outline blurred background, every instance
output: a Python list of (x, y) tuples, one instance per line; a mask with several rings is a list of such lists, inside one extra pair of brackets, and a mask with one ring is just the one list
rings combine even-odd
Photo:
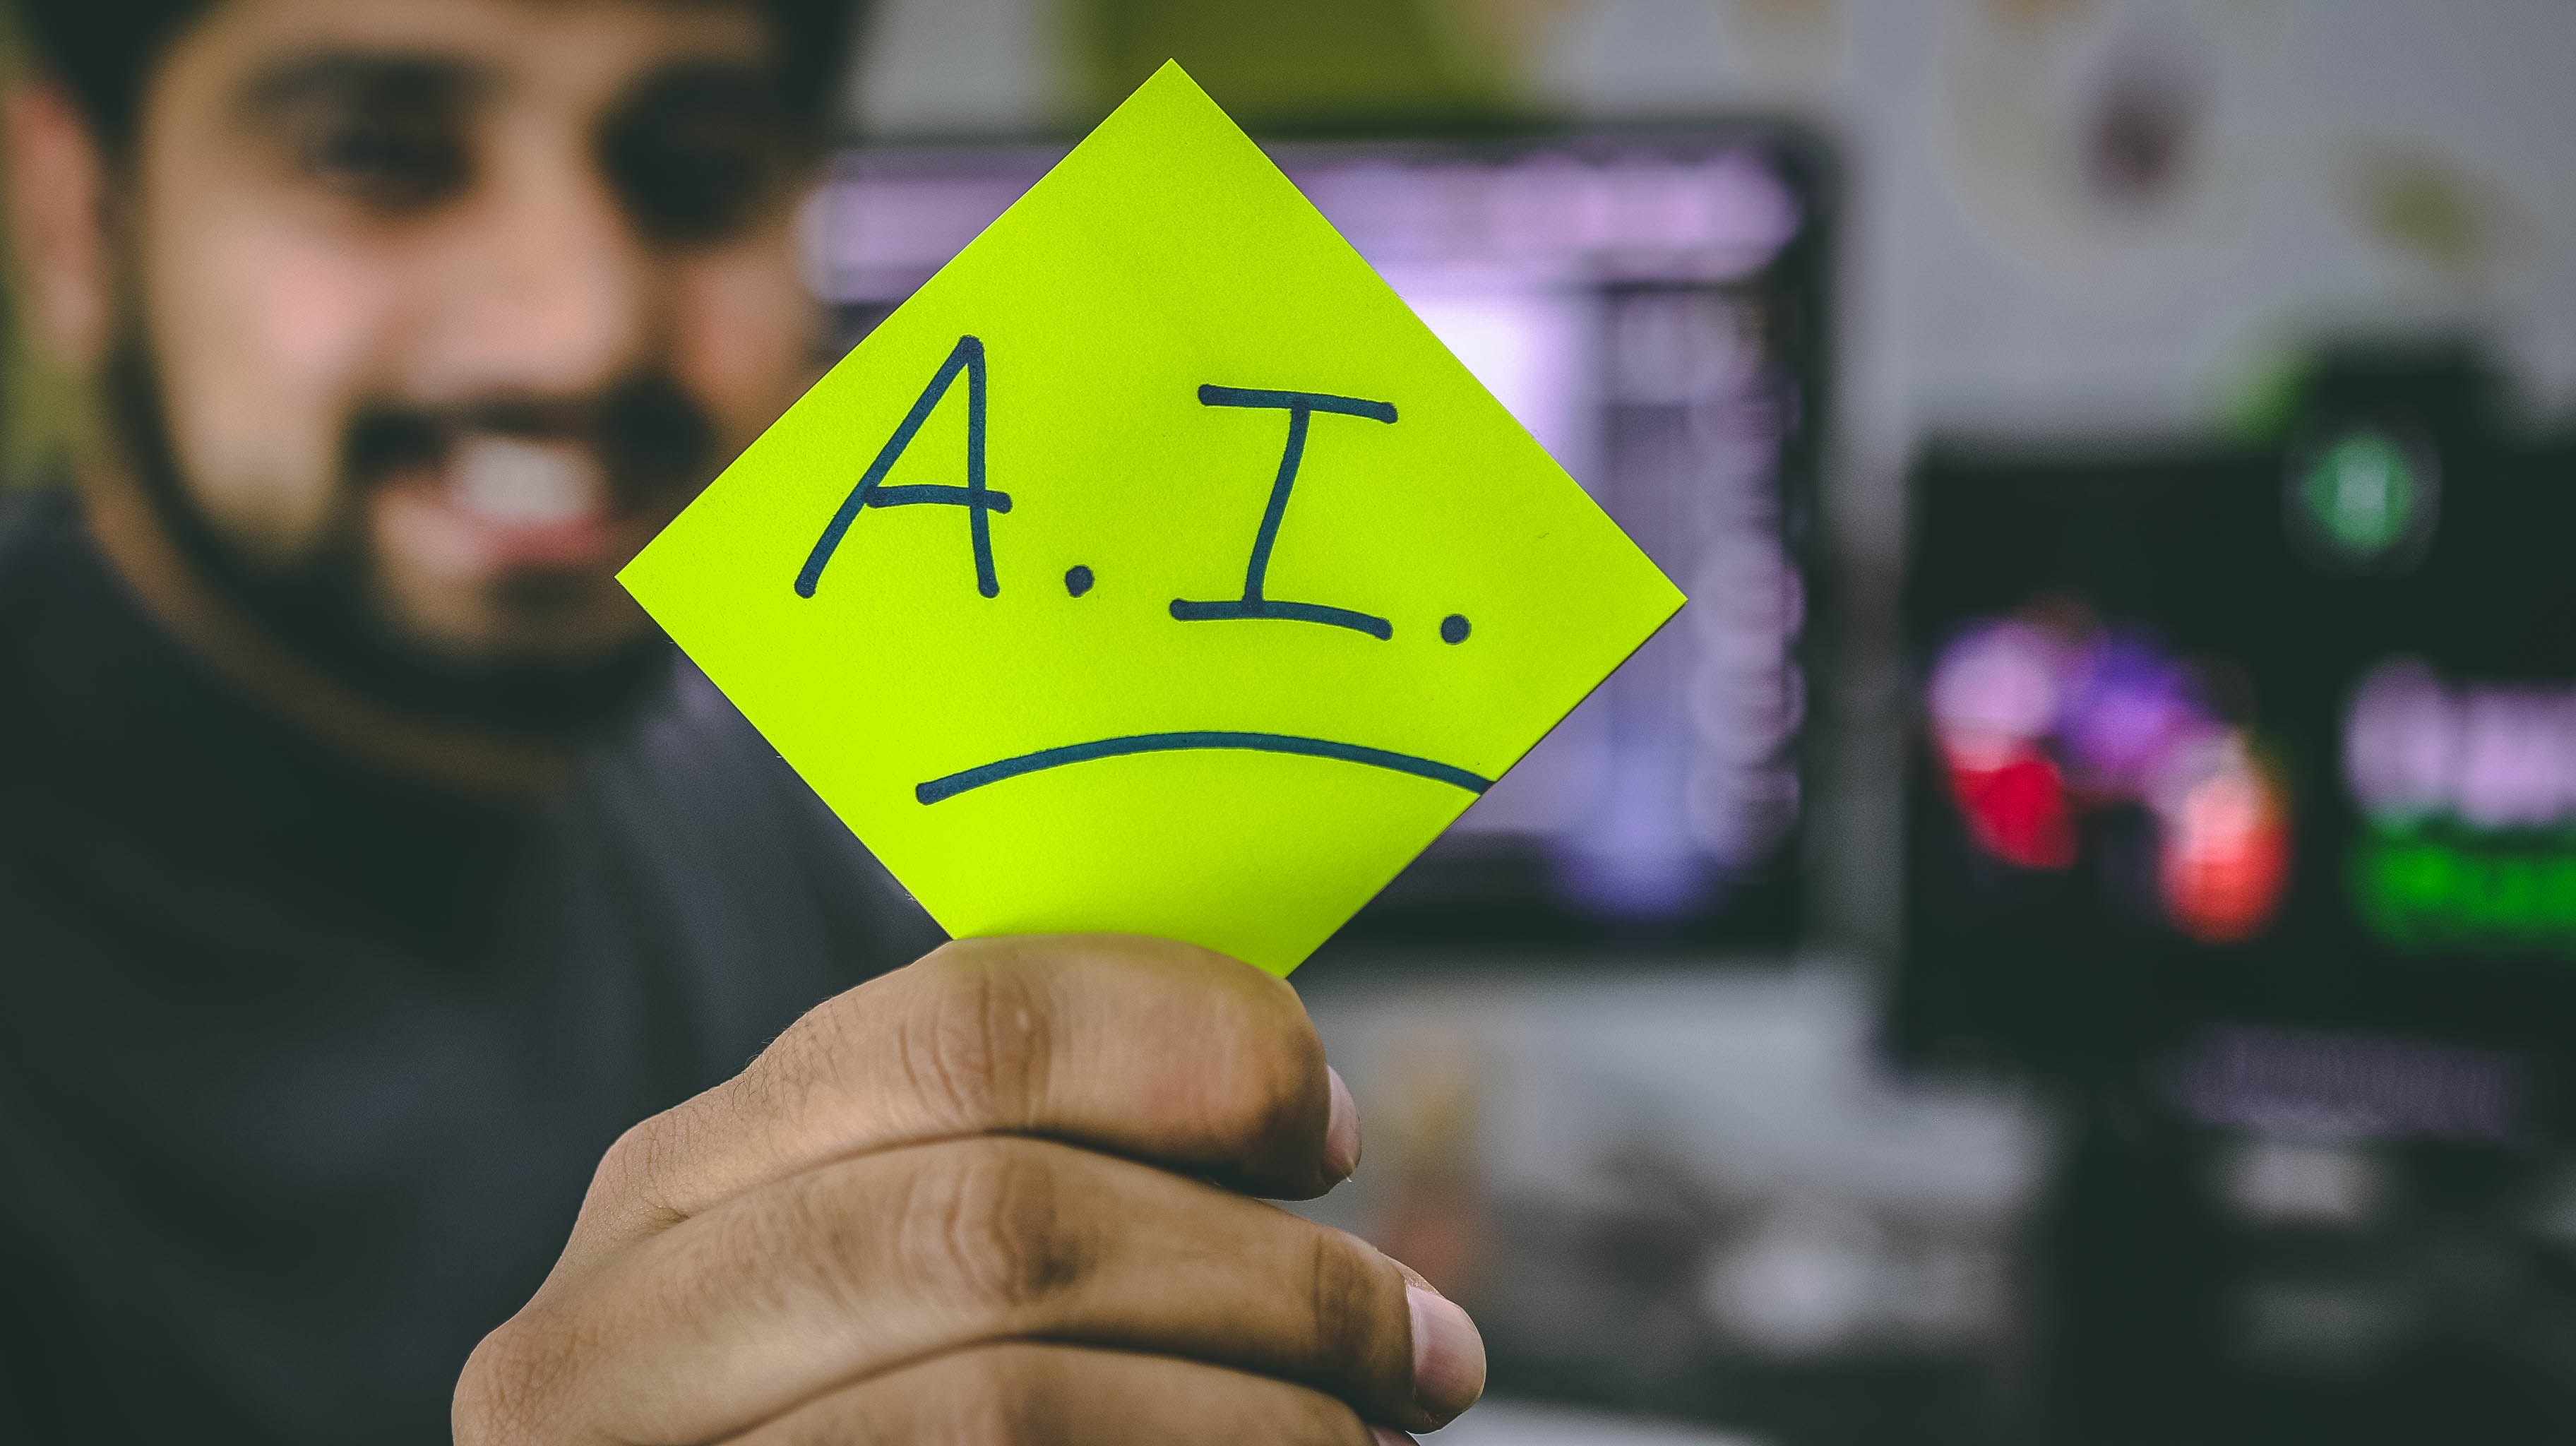
[[(2528, 0), (883, 0), (848, 97), (846, 149), (807, 215), (811, 270), (849, 345), (885, 316), (1166, 57), (1180, 58), (1695, 602), (1297, 980), (1369, 1121), (1366, 1168), (1318, 1213), (1408, 1258), (1477, 1313), (1493, 1349), (1495, 1402), (1443, 1437), (1469, 1443), (2568, 1440), (2576, 1430), (2576, 1170), (2563, 1084), (2576, 1040), (2576, 38), (2576, 5)], [(42, 455), (74, 409), (19, 357), (0, 400), (13, 460)]]

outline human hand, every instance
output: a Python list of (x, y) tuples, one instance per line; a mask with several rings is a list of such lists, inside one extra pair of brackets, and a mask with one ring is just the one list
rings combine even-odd
[(1291, 989), (1249, 967), (1183, 944), (1103, 936), (961, 942), (815, 1009), (732, 1081), (628, 1131), (601, 1163), (567, 1250), (533, 1302), (478, 1347), (458, 1388), (453, 1422), (459, 1446), (547, 1443), (1069, 1443), (1369, 1446), (1446, 1423), (1482, 1392), (1484, 1348), (1464, 1313), (1368, 1245), (1249, 1197), (1311, 1198), (1347, 1177), (1360, 1156), (1356, 1113)]

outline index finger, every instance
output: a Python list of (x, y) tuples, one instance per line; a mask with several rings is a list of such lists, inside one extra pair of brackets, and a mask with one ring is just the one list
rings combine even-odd
[(696, 1215), (732, 1195), (842, 1157), (989, 1132), (1027, 1134), (1100, 1149), (1280, 1198), (1307, 1198), (1332, 1188), (1356, 1162), (1356, 1139), (1327, 1141), (1339, 1089), (1297, 995), (1281, 980), (1197, 946), (1129, 936), (1070, 936), (953, 942), (917, 963), (818, 1006), (733, 1080), (628, 1131), (602, 1162), (558, 1274), (583, 1272), (588, 1261)]

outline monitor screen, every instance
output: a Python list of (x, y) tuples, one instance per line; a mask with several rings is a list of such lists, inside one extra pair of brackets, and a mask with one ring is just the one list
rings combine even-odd
[[(1421, 140), (1274, 148), (1289, 175), (1455, 353), (1695, 601), (1359, 918), (1353, 936), (1421, 942), (1776, 941), (1795, 925), (1807, 595), (1805, 551), (1823, 337), (1824, 205), (1812, 150), (1779, 130), (1729, 128), (1458, 142)], [(843, 157), (808, 218), (814, 275), (855, 343), (1043, 175), (1062, 150), (1003, 146), (857, 150)]]
[(2541, 1124), (2543, 1064), (2576, 1042), (2576, 462), (2576, 446), (2500, 443), (2362, 413), (2310, 427), (2281, 449), (2119, 456), (1937, 454), (1919, 470), (1908, 623), (1921, 700), (1909, 789), (1906, 953), (1894, 1017), (1898, 1042), (1919, 1055), (1995, 1051), (2064, 1075), (2123, 1071), (2158, 1057), (2186, 1107), (2228, 1123), (2269, 1110), (2351, 1111), (2399, 1132), (2504, 1136)]

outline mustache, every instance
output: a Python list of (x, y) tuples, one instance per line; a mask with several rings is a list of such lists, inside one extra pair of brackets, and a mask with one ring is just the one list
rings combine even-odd
[(473, 434), (495, 434), (533, 443), (565, 443), (587, 446), (600, 458), (615, 496), (627, 501), (705, 482), (716, 460), (719, 430), (704, 408), (675, 382), (659, 375), (626, 380), (592, 398), (555, 399), (502, 397), (431, 408), (387, 400), (363, 404), (350, 419), (343, 446), (344, 475), (361, 482), (379, 482), (402, 471), (440, 466), (460, 439)]
[[(110, 416), (131, 448), (138, 484), (189, 566), (289, 651), (340, 684), (398, 713), (540, 743), (579, 742), (630, 717), (668, 683), (669, 647), (656, 633), (598, 658), (461, 661), (415, 641), (383, 618), (374, 600), (371, 557), (344, 490), (341, 522), (311, 557), (283, 568), (244, 553), (213, 523), (185, 479), (168, 421), (158, 371), (141, 336), (129, 334), (110, 356), (105, 380)], [(707, 413), (666, 380), (646, 378), (570, 404), (510, 400), (437, 410), (386, 404), (363, 409), (346, 437), (348, 452), (382, 469), (440, 456), (473, 428), (499, 430), (538, 440), (587, 440), (596, 446), (618, 491), (641, 494), (667, 476), (679, 488), (703, 482), (719, 435)]]

